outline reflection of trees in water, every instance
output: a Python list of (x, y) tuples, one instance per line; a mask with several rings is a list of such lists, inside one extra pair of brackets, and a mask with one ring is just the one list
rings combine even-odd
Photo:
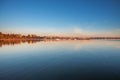
[(12, 45), (24, 43), (32, 44), (40, 41), (41, 40), (0, 40), (0, 47), (2, 47), (4, 45)]

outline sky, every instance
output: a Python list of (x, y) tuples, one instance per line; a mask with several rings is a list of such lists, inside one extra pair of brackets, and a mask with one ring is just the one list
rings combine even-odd
[(58, 35), (77, 36), (120, 36), (120, 0), (0, 0), (0, 30), (1, 32), (10, 33), (19, 33), (26, 34), (31, 33), (41, 35)]

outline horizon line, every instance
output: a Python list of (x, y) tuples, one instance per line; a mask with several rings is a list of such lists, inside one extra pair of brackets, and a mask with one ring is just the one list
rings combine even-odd
[(27, 36), (31, 35), (32, 36), (45, 37), (77, 37), (86, 38), (95, 37), (93, 38), (98, 37), (104, 37), (102, 38), (108, 37), (110, 37), (113, 38), (111, 37), (115, 38), (113, 37), (120, 38), (120, 36), (84, 36), (86, 35), (80, 36), (73, 36), (61, 35), (39, 35), (32, 33), (34, 34), (31, 33), (27, 34), (15, 33), (6, 33), (0, 32), (0, 34), (4, 34), (9, 35), (7, 34), (12, 35), (16, 35)]

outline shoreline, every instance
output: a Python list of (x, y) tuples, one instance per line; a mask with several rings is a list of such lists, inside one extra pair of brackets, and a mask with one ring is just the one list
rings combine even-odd
[(59, 41), (60, 40), (99, 40), (104, 39), (102, 40), (107, 39), (120, 39), (120, 37), (109, 37), (111, 36), (105, 37), (98, 37), (96, 36), (92, 37), (94, 36), (86, 37), (87, 36), (82, 37), (68, 36), (40, 36), (33, 34), (24, 35), (20, 34), (5, 34), (1, 32), (0, 33), (0, 40), (38, 40), (42, 41), (53, 40)]
[(20, 40), (21, 40), (25, 41), (23, 40), (28, 41), (30, 40), (35, 41), (44, 41), (51, 40), (55, 41), (68, 40), (72, 40), (70, 41), (77, 40), (119, 40), (120, 38), (83, 38), (75, 39), (77, 38), (73, 39), (69, 38), (70, 39), (62, 39), (57, 38), (53, 39), (0, 39), (1, 42), (2, 40), (5, 41), (13, 41), (17, 40), (15, 41)]

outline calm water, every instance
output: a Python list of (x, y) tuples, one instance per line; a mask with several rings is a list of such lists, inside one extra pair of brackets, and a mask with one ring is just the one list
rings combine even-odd
[(80, 41), (61, 41), (45, 42), (43, 41), (34, 43), (34, 44), (23, 43), (14, 45), (2, 45), (0, 48), (0, 80), (120, 80), (120, 40), (82, 40)]

